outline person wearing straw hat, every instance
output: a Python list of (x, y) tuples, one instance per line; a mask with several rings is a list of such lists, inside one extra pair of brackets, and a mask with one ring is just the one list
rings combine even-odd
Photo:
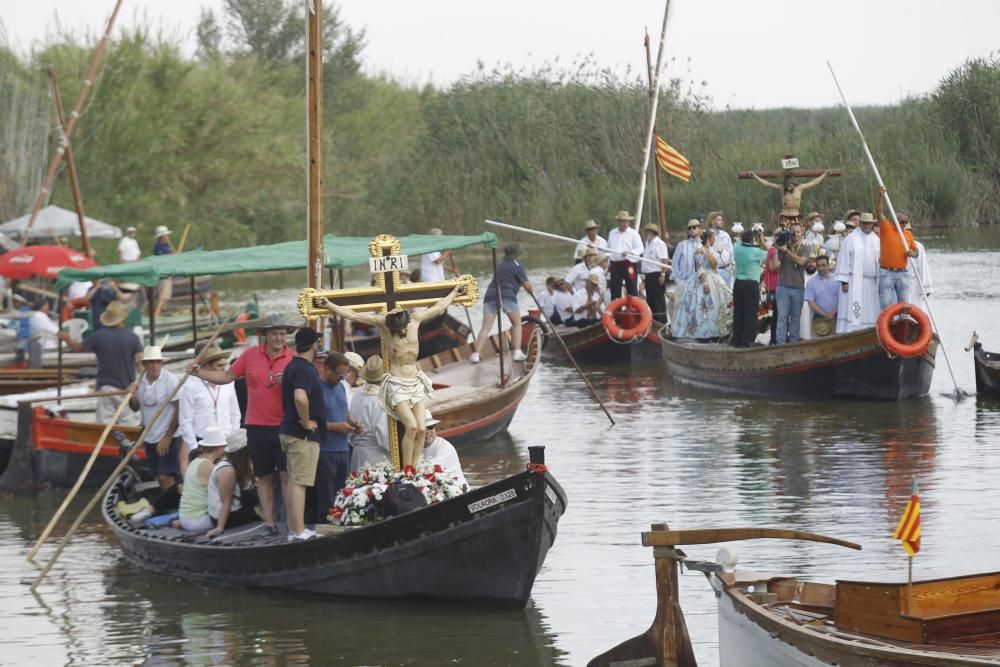
[(878, 283), (880, 246), (878, 237), (872, 233), (876, 222), (875, 217), (870, 213), (860, 213), (858, 227), (842, 240), (841, 247), (838, 257), (835, 277), (841, 284), (841, 292), (838, 305), (836, 334), (845, 333), (875, 326), (879, 310), (879, 296)]
[(264, 520), (271, 527), (275, 527), (275, 488), (278, 483), (287, 484), (287, 462), (279, 440), (279, 429), (283, 414), (281, 404), (281, 381), (283, 372), (294, 355), (287, 343), (287, 336), (298, 328), (278, 313), (268, 313), (257, 332), (261, 344), (247, 347), (228, 370), (216, 371), (192, 366), (193, 376), (217, 384), (227, 384), (244, 377), (247, 385), (247, 407), (245, 421), (248, 440), (248, 449), (251, 457)]
[(375, 464), (390, 458), (387, 414), (379, 399), (379, 392), (384, 376), (384, 362), (378, 354), (370, 356), (359, 375), (364, 384), (351, 400), (349, 407), (349, 413), (359, 428), (349, 435), (349, 441), (352, 448), (350, 470), (358, 470), (369, 464)]
[[(468, 359), (472, 363), (479, 363), (482, 348), (490, 338), (500, 307), (511, 322), (511, 335), (513, 347), (512, 359), (516, 362), (525, 360), (526, 356), (521, 347), (522, 339), (521, 316), (517, 299), (517, 295), (522, 286), (529, 294), (533, 291), (525, 270), (517, 260), (522, 254), (520, 244), (514, 242), (506, 245), (504, 249), (504, 258), (497, 266), (495, 275), (484, 293), (482, 326), (474, 344), (474, 350)], [(497, 304), (497, 285), (499, 285), (501, 304)]]
[(222, 457), (227, 444), (224, 431), (217, 427), (211, 427), (205, 430), (205, 436), (197, 444), (199, 454), (190, 462), (184, 474), (183, 490), (179, 505), (179, 518), (177, 526), (188, 532), (206, 532), (214, 527), (209, 515), (208, 496), (208, 483), (215, 465)]
[(253, 470), (247, 446), (247, 434), (245, 429), (238, 429), (226, 435), (224, 453), (212, 470), (207, 483), (207, 498), (208, 514), (214, 526), (205, 536), (212, 537), (219, 535), (228, 528), (234, 528), (258, 521), (260, 518), (254, 508), (257, 503), (257, 495), (253, 488)]
[(351, 370), (351, 364), (346, 355), (331, 351), (319, 371), (324, 402), (326, 429), (326, 435), (320, 446), (315, 487), (316, 511), (317, 521), (325, 521), (339, 491), (344, 487), (350, 469), (351, 457), (349, 436), (360, 430), (359, 424), (348, 414), (349, 401), (345, 382)]
[(582, 328), (599, 322), (603, 312), (604, 300), (600, 288), (600, 282), (597, 276), (589, 274), (584, 289), (575, 291), (572, 297), (572, 319), (562, 321), (565, 325)]
[[(129, 312), (120, 301), (112, 301), (100, 316), (100, 321), (103, 326), (81, 342), (72, 339), (66, 331), (59, 331), (58, 336), (74, 352), (91, 352), (96, 355), (98, 372), (95, 384), (98, 392), (125, 391), (136, 379), (136, 366), (140, 362), (144, 347), (137, 335), (124, 327)], [(107, 423), (113, 416), (121, 401), (121, 396), (102, 396), (97, 399), (95, 419), (99, 423)], [(126, 406), (118, 420), (118, 424), (130, 426), (139, 424), (140, 415)]]
[(423, 456), (424, 460), (441, 467), (445, 475), (455, 478), (464, 490), (468, 490), (469, 485), (464, 475), (456, 448), (449, 441), (438, 435), (436, 427), (442, 421), (437, 419), (428, 411), (425, 415), (425, 434)]
[(592, 249), (597, 250), (598, 246), (603, 248), (607, 246), (607, 240), (598, 234), (598, 224), (592, 219), (586, 221), (583, 227), (585, 234), (579, 241), (575, 248), (574, 257), (574, 264), (581, 263), (584, 259), (588, 250)]
[[(445, 280), (445, 268), (455, 275), (457, 275), (456, 271), (450, 267), (446, 267), (445, 263), (452, 254), (450, 251), (434, 251), (421, 256), (419, 271), (419, 282), (440, 282)], [(428, 234), (432, 236), (442, 236), (442, 230), (438, 228), (433, 228), (429, 230)]]
[(363, 357), (355, 352), (351, 351), (347, 351), (342, 354), (347, 359), (348, 365), (348, 370), (342, 381), (346, 392), (348, 404), (362, 382), (359, 377), (359, 373), (363, 369), (365, 362)]
[[(165, 407), (157, 420), (149, 429), (143, 443), (150, 472), (157, 481), (162, 492), (173, 485), (181, 473), (180, 456), (181, 439), (177, 432), (179, 421), (179, 397), (175, 396), (170, 404)], [(146, 346), (142, 356), (143, 376), (137, 385), (133, 384), (135, 389), (129, 407), (140, 412), (143, 426), (148, 425), (155, 414), (171, 395), (180, 381), (175, 374), (163, 368), (164, 360), (160, 346)]]
[(581, 262), (574, 264), (566, 275), (564, 279), (572, 288), (574, 292), (585, 288), (587, 278), (590, 273), (591, 268), (596, 265), (596, 260), (600, 256), (598, 251), (594, 248), (586, 248)]
[(643, 252), (643, 245), (641, 237), (631, 226), (631, 221), (635, 219), (627, 211), (621, 210), (616, 216), (617, 227), (609, 233), (607, 244), (611, 266), (609, 285), (611, 300), (621, 297), (623, 283), (627, 294), (638, 297), (637, 280), (637, 264)]
[(665, 266), (660, 266), (651, 262), (670, 265), (669, 251), (665, 242), (660, 238), (658, 225), (648, 222), (644, 227), (645, 245), (642, 262), (640, 268), (643, 278), (645, 297), (654, 318), (660, 322), (666, 322), (666, 298), (665, 294), (666, 276), (669, 269)]
[[(187, 382), (180, 393), (178, 431), (184, 445), (181, 450), (181, 467), (186, 469), (189, 452), (196, 447), (199, 440), (204, 438), (210, 428), (218, 428), (227, 433), (240, 428), (241, 414), (234, 384), (216, 384), (205, 379), (197, 378)], [(225, 371), (230, 353), (216, 346), (213, 346), (204, 352), (201, 365), (205, 370), (219, 372)]]
[(137, 261), (141, 258), (141, 251), (136, 236), (137, 230), (133, 225), (126, 228), (126, 235), (120, 241), (118, 245), (118, 251), (120, 263), (127, 263)]
[(174, 249), (169, 238), (172, 232), (165, 226), (161, 225), (156, 227), (154, 234), (156, 239), (154, 246), (153, 254), (157, 256), (160, 255), (174, 254)]

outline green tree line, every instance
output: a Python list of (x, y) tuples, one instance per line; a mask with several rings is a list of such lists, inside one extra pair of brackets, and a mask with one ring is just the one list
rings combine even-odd
[[(419, 232), (435, 226), (454, 233), (479, 233), (484, 217), (574, 235), (589, 217), (608, 227), (616, 210), (634, 206), (649, 96), (644, 77), (602, 70), (586, 57), (529, 69), (482, 67), (446, 89), (416, 86), (362, 72), (364, 35), (343, 24), (336, 12), (327, 12), (325, 35), (325, 223), (328, 231), (340, 235)], [(186, 56), (177, 40), (140, 27), (113, 40), (73, 140), (87, 214), (121, 226), (136, 225), (146, 245), (156, 225), (191, 226), (190, 246), (213, 248), (269, 243), (305, 236), (305, 107), (301, 3), (288, 0), (225, 0), (223, 15), (202, 15), (196, 55)], [(692, 162), (692, 183), (664, 176), (668, 227), (678, 231), (689, 218), (722, 208), (731, 220), (772, 222), (781, 206), (777, 194), (736, 178), (736, 171), (775, 169), (785, 153), (795, 153), (805, 168), (840, 168), (844, 175), (806, 193), (804, 206), (834, 219), (850, 208), (871, 209), (875, 183), (843, 109), (714, 110), (702, 87), (675, 76), (661, 93), (658, 131)], [(991, 57), (961, 64), (930, 93), (895, 105), (855, 110), (897, 206), (909, 208), (922, 224), (953, 225), (995, 222), (1000, 216), (1000, 62)], [(57, 138), (45, 67), (56, 65), (65, 105), (72, 106), (95, 47), (94, 41), (64, 34), (25, 54), (0, 45), (0, 218), (6, 220), (29, 212)], [(59, 175), (51, 202), (72, 209), (67, 177)], [(113, 260), (110, 248), (99, 259)]]

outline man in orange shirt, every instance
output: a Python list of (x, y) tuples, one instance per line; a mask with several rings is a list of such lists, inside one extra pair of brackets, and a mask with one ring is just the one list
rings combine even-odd
[[(879, 289), (880, 305), (883, 310), (893, 304), (908, 301), (909, 279), (907, 264), (910, 257), (917, 257), (919, 252), (911, 231), (904, 229), (903, 234), (906, 241), (905, 248), (895, 224), (883, 216), (884, 187), (880, 187), (876, 205), (876, 217), (879, 221), (878, 227), (880, 246)], [(909, 212), (899, 209), (896, 215), (902, 229), (910, 219)]]

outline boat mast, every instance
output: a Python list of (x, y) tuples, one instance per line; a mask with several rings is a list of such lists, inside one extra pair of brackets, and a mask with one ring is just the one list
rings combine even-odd
[(322, 289), (324, 256), (323, 239), (323, 213), (322, 202), (323, 180), (322, 158), (323, 92), (322, 0), (309, 0), (307, 4), (307, 96), (308, 168), (307, 184), (308, 192), (307, 219), (308, 262), (308, 287)]

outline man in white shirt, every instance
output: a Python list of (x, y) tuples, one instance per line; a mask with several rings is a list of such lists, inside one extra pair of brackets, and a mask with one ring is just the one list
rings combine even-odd
[(30, 338), (38, 344), (41, 350), (51, 350), (58, 348), (58, 335), (59, 329), (57, 324), (49, 315), (50, 305), (48, 299), (40, 298), (36, 301), (34, 308), (29, 316)]
[(654, 318), (659, 322), (666, 322), (666, 303), (665, 290), (667, 267), (659, 264), (670, 265), (670, 260), (667, 245), (659, 236), (659, 229), (657, 225), (650, 223), (644, 226), (645, 247), (640, 268), (644, 278), (645, 297)]
[(349, 414), (361, 427), (360, 431), (350, 434), (349, 439), (352, 448), (351, 463), (351, 470), (358, 471), (368, 464), (375, 464), (390, 459), (388, 425), (388, 416), (379, 399), (379, 393), (384, 374), (384, 363), (378, 354), (370, 356), (359, 376), (365, 383), (355, 394), (349, 405)]
[[(177, 477), (181, 475), (180, 458), (181, 438), (176, 434), (179, 422), (178, 397), (174, 396), (170, 404), (166, 406), (146, 435), (144, 444), (147, 462), (150, 472), (164, 491), (174, 484)], [(144, 373), (137, 386), (133, 383), (134, 393), (130, 401), (130, 408), (140, 412), (144, 426), (149, 424), (157, 412), (170, 396), (179, 382), (175, 374), (163, 368), (163, 358), (161, 348), (157, 346), (146, 346), (142, 358)]]
[(554, 310), (554, 301), (553, 299), (555, 290), (554, 286), (557, 279), (553, 275), (546, 278), (544, 290), (540, 290), (535, 296), (543, 319), (547, 320), (551, 320)]
[(718, 260), (718, 272), (731, 288), (734, 282), (733, 276), (734, 264), (734, 247), (732, 239), (728, 232), (724, 229), (725, 220), (723, 211), (714, 211), (709, 213), (706, 222), (709, 229), (713, 230), (715, 237), (715, 242), (712, 249)]
[(584, 223), (585, 236), (581, 238), (575, 249), (574, 262), (579, 263), (583, 260), (588, 249), (595, 249), (598, 247), (605, 247), (608, 241), (602, 237), (597, 233), (598, 227), (597, 223), (593, 220), (589, 220)]
[(596, 260), (599, 255), (597, 250), (589, 247), (585, 252), (582, 262), (575, 263), (565, 277), (565, 282), (568, 283), (574, 292), (583, 289), (591, 269), (595, 264)]
[[(451, 256), (451, 251), (439, 252), (435, 251), (421, 256), (420, 265), (420, 282), (439, 282), (445, 280), (445, 263)], [(442, 235), (442, 231), (438, 228), (433, 228), (428, 233), (433, 236), (438, 236)], [(449, 271), (457, 274), (450, 266)]]
[(572, 321), (566, 323), (578, 327), (585, 327), (598, 322), (602, 315), (604, 300), (601, 292), (599, 278), (591, 273), (586, 281), (584, 289), (575, 291), (572, 297)]
[[(208, 427), (218, 427), (223, 433), (227, 434), (240, 428), (241, 415), (233, 382), (219, 385), (200, 378), (191, 377), (180, 393), (179, 412), (179, 434), (184, 442), (180, 454), (182, 470), (186, 470), (190, 450), (197, 447), (198, 440), (206, 437)], [(199, 368), (209, 371), (225, 371), (230, 352), (212, 346), (206, 353)]]
[(638, 296), (636, 264), (641, 257), (644, 250), (642, 240), (637, 232), (631, 228), (630, 223), (635, 218), (626, 211), (622, 210), (616, 216), (617, 228), (612, 230), (609, 234), (607, 245), (610, 251), (611, 270), (609, 280), (610, 291), (612, 300), (620, 298), (622, 291), (623, 282), (628, 295)]
[(565, 324), (572, 320), (573, 314), (573, 295), (570, 290), (570, 286), (564, 280), (560, 279), (554, 283), (555, 291), (553, 295), (553, 300), (555, 313), (559, 318), (553, 317), (553, 322), (558, 323)]
[(129, 226), (126, 230), (126, 236), (121, 239), (118, 245), (118, 250), (120, 263), (124, 263), (133, 262), (139, 260), (141, 256), (141, 251), (138, 243), (135, 237), (137, 229), (133, 226)]
[(433, 464), (439, 465), (447, 476), (455, 478), (464, 489), (468, 490), (469, 486), (462, 470), (460, 460), (454, 446), (445, 439), (437, 435), (436, 426), (441, 421), (436, 419), (427, 411), (425, 417), (425, 444), (423, 452), (423, 458)]

